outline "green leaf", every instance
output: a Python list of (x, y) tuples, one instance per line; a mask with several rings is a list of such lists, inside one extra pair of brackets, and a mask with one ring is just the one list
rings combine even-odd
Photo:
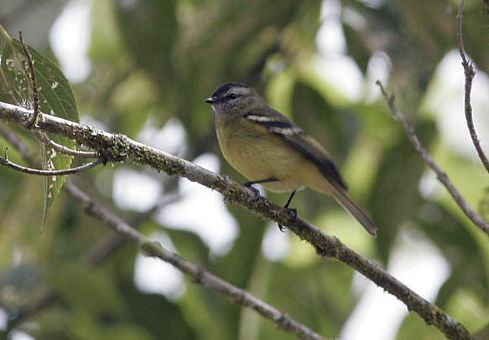
[[(4, 28), (0, 24), (0, 100), (32, 109), (34, 101), (34, 92), (28, 68), (28, 58), (24, 52), (23, 46), (18, 40), (11, 38)], [(76, 102), (69, 83), (57, 66), (51, 61), (43, 56), (31, 47), (26, 46), (32, 58), (36, 78), (40, 112), (49, 114), (73, 121), (78, 122), (79, 120)], [(70, 167), (73, 157), (58, 153), (48, 147), (42, 147), (44, 166), (49, 169), (66, 169)], [(64, 176), (56, 177), (46, 177), (45, 184), (45, 198), (44, 219), (48, 210), (61, 188), (65, 180)], [(70, 148), (75, 146), (74, 141), (60, 136), (48, 136), (56, 142)]]

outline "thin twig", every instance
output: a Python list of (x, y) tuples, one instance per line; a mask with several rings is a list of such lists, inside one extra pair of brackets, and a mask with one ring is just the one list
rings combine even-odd
[(463, 24), (464, 0), (461, 0), (460, 3), (456, 19), (457, 19), (457, 32), (459, 52), (462, 60), (462, 65), (464, 70), (465, 80), (465, 91), (464, 100), (466, 121), (472, 141), (480, 159), (484, 166), (487, 172), (489, 172), (489, 161), (483, 150), (474, 125), (472, 113), (471, 96), (472, 83), (475, 75), (475, 71), (473, 63), (467, 59), (465, 51), (463, 39)]
[(470, 205), (463, 197), (456, 188), (448, 176), (435, 162), (424, 147), (423, 147), (412, 126), (407, 120), (402, 112), (397, 107), (395, 104), (394, 95), (389, 96), (385, 90), (381, 82), (377, 80), (376, 84), (379, 86), (392, 114), (399, 120), (408, 138), (416, 150), (420, 155), (424, 161), (436, 174), (438, 179), (445, 187), (451, 196), (460, 208), (469, 219), (484, 232), (489, 235), (489, 225)]
[[(327, 258), (333, 257), (346, 264), (400, 300), (407, 306), (408, 310), (416, 312), (428, 324), (433, 325), (445, 334), (446, 338), (467, 339), (473, 338), (464, 326), (435, 305), (424, 299), (376, 264), (364, 258), (346, 246), (338, 239), (325, 234), (319, 229), (267, 199), (262, 197), (257, 198), (251, 191), (225, 176), (218, 175), (204, 168), (160, 150), (132, 140), (126, 136), (118, 134), (113, 134), (53, 116), (42, 114), (37, 127), (40, 132), (61, 134), (95, 150), (108, 161), (131, 161), (135, 163), (148, 165), (158, 171), (164, 171), (170, 175), (178, 175), (208, 187), (221, 193), (227, 202), (238, 204), (253, 211), (263, 218), (272, 220), (287, 227), (301, 238), (311, 244), (319, 256)], [(19, 123), (20, 127), (31, 117), (32, 112), (22, 107), (0, 102), (0, 118)]]
[[(111, 237), (106, 239), (96, 247), (90, 251), (85, 256), (90, 264), (96, 265), (103, 262), (108, 256), (116, 251), (123, 243), (126, 240), (118, 234), (116, 234)], [(156, 211), (165, 206), (172, 203), (176, 202), (181, 198), (177, 195), (173, 195), (169, 196), (165, 196), (162, 200), (158, 202), (152, 207), (146, 211), (139, 214), (129, 220), (129, 225), (136, 227), (144, 221), (153, 215)]]
[(19, 39), (23, 49), (25, 56), (27, 60), (28, 72), (31, 83), (33, 94), (33, 110), (34, 114), (31, 120), (28, 122), (26, 127), (30, 129), (30, 128), (34, 127), (37, 121), (39, 114), (39, 96), (36, 76), (35, 71), (33, 58), (28, 48), (23, 39), (23, 35), (21, 31), (19, 33)]
[(85, 207), (85, 212), (96, 217), (104, 222), (105, 224), (127, 240), (137, 243), (146, 255), (158, 258), (171, 264), (191, 277), (193, 281), (203, 286), (211, 288), (227, 296), (232, 302), (249, 308), (254, 310), (264, 317), (274, 322), (279, 328), (297, 335), (302, 338), (309, 339), (323, 339), (320, 335), (280, 311), (274, 307), (257, 298), (250, 293), (235, 286), (187, 260), (184, 259), (175, 253), (165, 248), (157, 242), (151, 240), (133, 228), (98, 202), (92, 199), (79, 188), (67, 182), (64, 189), (77, 201)]
[(13, 169), (20, 172), (34, 175), (45, 176), (58, 176), (76, 174), (90, 169), (104, 162), (99, 159), (95, 161), (73, 168), (68, 169), (54, 170), (50, 170), (36, 169), (20, 165), (10, 161), (7, 156), (7, 148), (5, 151), (5, 156), (3, 157), (0, 156), (0, 164)]
[(55, 142), (51, 139), (45, 134), (41, 133), (36, 133), (37, 137), (45, 144), (58, 152), (68, 155), (73, 156), (80, 158), (97, 158), (98, 156), (96, 152), (92, 151), (74, 150)]

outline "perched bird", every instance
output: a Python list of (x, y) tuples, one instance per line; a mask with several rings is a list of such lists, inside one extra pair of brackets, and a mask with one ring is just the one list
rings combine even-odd
[(259, 183), (269, 190), (277, 192), (292, 192), (284, 208), (288, 208), (291, 201), (297, 191), (306, 187), (319, 192), (329, 194), (354, 217), (355, 217), (368, 232), (375, 237), (377, 229), (375, 224), (365, 212), (354, 202), (348, 194), (346, 185), (335, 165), (323, 147), (287, 117), (267, 105), (265, 99), (253, 88), (242, 82), (222, 84), (206, 101), (213, 107), (215, 119), (215, 126), (219, 144), (223, 155), (230, 165), (250, 181), (244, 184), (248, 186)]

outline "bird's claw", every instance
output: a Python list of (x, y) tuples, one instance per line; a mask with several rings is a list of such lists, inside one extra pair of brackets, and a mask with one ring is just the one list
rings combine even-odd
[(284, 209), (288, 209), (287, 210), (291, 216), (292, 221), (293, 220), (296, 220), (298, 215), (297, 212), (298, 211), (294, 208), (288, 208), (288, 207)]
[[(292, 208), (284, 207), (291, 216), (291, 220), (296, 220), (298, 215), (297, 214), (297, 210), (294, 208)], [(280, 231), (283, 232), (285, 231), (285, 227), (279, 223), (277, 223), (277, 225)]]
[(260, 191), (251, 185), (254, 183), (250, 182), (246, 182), (241, 185), (245, 186), (247, 188), (253, 193), (255, 201), (257, 201), (260, 197)]

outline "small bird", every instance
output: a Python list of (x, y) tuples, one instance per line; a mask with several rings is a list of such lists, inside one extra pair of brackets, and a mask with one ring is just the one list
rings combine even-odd
[(322, 146), (284, 115), (268, 106), (264, 98), (253, 88), (242, 82), (233, 82), (220, 85), (215, 92), (205, 101), (211, 105), (214, 112), (215, 126), (219, 145), (224, 157), (231, 166), (249, 180), (243, 184), (250, 188), (254, 184), (260, 184), (270, 191), (279, 192), (292, 192), (284, 207), (288, 209), (296, 191), (306, 187), (318, 192), (329, 194), (359, 222), (372, 236), (376, 236), (377, 227), (367, 214), (351, 199), (347, 192), (347, 187), (338, 170), (328, 154)]

